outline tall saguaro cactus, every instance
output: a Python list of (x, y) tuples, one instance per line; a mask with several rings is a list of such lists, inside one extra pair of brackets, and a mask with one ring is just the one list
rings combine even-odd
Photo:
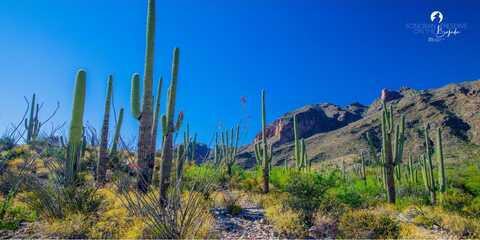
[(173, 152), (174, 148), (173, 143), (173, 138), (174, 134), (179, 128), (182, 117), (177, 118), (177, 124), (174, 124), (177, 82), (179, 63), (179, 55), (180, 53), (178, 48), (175, 48), (173, 52), (173, 56), (172, 73), (170, 85), (168, 89), (167, 110), (166, 115), (162, 115), (162, 128), (163, 138), (162, 159), (161, 163), (159, 176), (160, 184), (160, 199), (162, 204), (165, 204), (167, 193), (171, 181), (170, 176), (171, 168), (172, 170)]
[(385, 102), (383, 104), (383, 109), (381, 121), (382, 135), (382, 161), (384, 168), (384, 183), (386, 187), (387, 193), (387, 199), (389, 203), (395, 203), (396, 198), (395, 183), (395, 166), (401, 163), (403, 155), (403, 147), (405, 139), (404, 135), (405, 121), (405, 117), (402, 115), (400, 119), (400, 124), (395, 125), (393, 117), (393, 109), (391, 105), (388, 109)]
[(110, 111), (112, 95), (113, 75), (109, 75), (107, 82), (107, 92), (104, 109), (104, 115), (102, 127), (101, 132), (101, 139), (99, 151), (99, 156), (97, 166), (97, 182), (101, 184), (105, 182), (107, 167), (109, 161), (108, 144), (109, 131)]
[(266, 137), (266, 121), (265, 98), (265, 90), (262, 90), (261, 97), (262, 124), (262, 138), (261, 142), (255, 143), (255, 154), (257, 162), (261, 163), (262, 167), (263, 183), (263, 193), (269, 193), (269, 173), (272, 157), (272, 145), (268, 145)]
[(422, 171), (423, 175), (424, 183), (426, 190), (429, 191), (431, 204), (434, 205), (436, 204), (436, 186), (434, 177), (433, 172), (433, 164), (432, 162), (430, 149), (429, 142), (429, 133), (428, 135), (429, 124), (426, 124), (424, 128), (425, 148), (425, 152), (422, 158), (423, 163), (423, 167)]
[(77, 74), (76, 79), (74, 94), (74, 98), (72, 112), (69, 135), (67, 154), (65, 161), (64, 173), (66, 182), (67, 184), (71, 184), (75, 181), (77, 174), (80, 170), (80, 157), (82, 145), (83, 127), (83, 119), (85, 102), (86, 84), (86, 72), (83, 70), (79, 70)]
[(134, 74), (132, 78), (132, 100), (131, 98), (132, 112), (133, 116), (140, 121), (138, 147), (138, 165), (140, 169), (140, 175), (138, 179), (138, 188), (142, 191), (146, 192), (151, 182), (154, 164), (154, 157), (151, 150), (156, 148), (152, 145), (153, 111), (152, 106), (153, 96), (152, 92), (153, 80), (154, 49), (155, 31), (155, 0), (148, 0), (147, 21), (146, 46), (144, 73), (142, 105), (140, 111), (140, 86), (139, 81), (140, 78), (138, 74)]
[(443, 150), (442, 141), (442, 132), (440, 127), (438, 127), (437, 130), (437, 139), (435, 147), (435, 151), (438, 163), (439, 169), (439, 191), (443, 194), (446, 190), (446, 178), (444, 162)]

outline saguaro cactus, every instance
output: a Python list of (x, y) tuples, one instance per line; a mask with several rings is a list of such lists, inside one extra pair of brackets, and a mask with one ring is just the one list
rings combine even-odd
[(294, 128), (293, 126), (294, 134), (294, 157), (297, 169), (304, 169), (305, 171), (309, 170), (311, 164), (310, 163), (307, 156), (306, 147), (304, 139), (299, 139), (298, 129), (297, 122), (297, 116), (296, 113), (293, 117), (293, 122)]
[(226, 130), (221, 133), (221, 144), (216, 147), (217, 151), (216, 155), (220, 162), (225, 168), (228, 175), (231, 176), (232, 174), (232, 167), (235, 162), (238, 148), (239, 136), (240, 126), (238, 125), (230, 130)]
[(265, 92), (266, 91), (262, 90), (261, 98), (262, 124), (262, 138), (261, 142), (255, 143), (255, 154), (257, 161), (262, 164), (263, 186), (263, 193), (269, 193), (269, 172), (271, 164), (272, 156), (272, 145), (269, 145), (266, 138), (266, 121), (265, 98)]
[(429, 144), (429, 133), (428, 135), (429, 124), (426, 124), (424, 128), (425, 146), (425, 152), (422, 158), (423, 163), (423, 167), (422, 171), (423, 175), (424, 183), (426, 190), (429, 191), (430, 195), (430, 200), (432, 205), (436, 205), (436, 188), (435, 181), (433, 173), (433, 166)]
[(138, 165), (140, 169), (140, 175), (138, 179), (138, 188), (142, 191), (146, 192), (152, 180), (152, 175), (155, 161), (154, 156), (155, 147), (152, 142), (152, 135), (154, 122), (153, 119), (153, 110), (152, 106), (153, 98), (152, 90), (153, 86), (153, 75), (154, 53), (155, 27), (155, 0), (148, 0), (147, 21), (146, 46), (144, 73), (143, 90), (141, 112), (140, 109), (140, 86), (139, 81), (140, 78), (138, 74), (134, 74), (132, 78), (132, 93), (131, 97), (132, 115), (140, 121), (138, 148)]
[(446, 184), (446, 177), (444, 163), (443, 149), (442, 142), (442, 132), (440, 127), (438, 127), (437, 130), (437, 139), (435, 147), (435, 151), (438, 163), (439, 169), (439, 190), (442, 194), (443, 193), (445, 192), (447, 187)]
[(162, 116), (162, 128), (163, 138), (162, 159), (160, 169), (160, 197), (162, 204), (165, 204), (166, 196), (168, 188), (170, 185), (170, 174), (172, 166), (173, 150), (173, 138), (174, 132), (178, 130), (183, 116), (180, 114), (177, 120), (177, 124), (174, 125), (175, 106), (176, 100), (177, 79), (178, 75), (179, 59), (179, 49), (175, 48), (173, 52), (173, 56), (172, 73), (170, 85), (168, 89), (167, 110), (167, 114)]
[(122, 107), (119, 112), (119, 113), (115, 130), (113, 140), (112, 146), (110, 154), (111, 157), (116, 157), (118, 147), (118, 143), (120, 139), (121, 131), (121, 129), (123, 122), (124, 109)]
[(105, 182), (107, 167), (109, 161), (108, 144), (109, 131), (110, 111), (112, 95), (113, 75), (109, 75), (107, 82), (107, 92), (104, 109), (104, 115), (101, 133), (101, 139), (99, 151), (99, 156), (97, 166), (97, 182), (101, 184)]
[(25, 120), (25, 127), (27, 130), (27, 140), (26, 138), (27, 143), (29, 143), (33, 140), (35, 139), (38, 134), (40, 125), (40, 123), (38, 119), (39, 109), (39, 105), (36, 101), (36, 94), (33, 94), (31, 101), (30, 112), (30, 117), (26, 119)]
[(66, 183), (70, 184), (74, 182), (76, 178), (77, 174), (80, 170), (80, 157), (82, 145), (83, 125), (83, 120), (85, 100), (86, 78), (86, 72), (80, 69), (77, 74), (74, 93), (74, 97), (71, 120), (70, 126), (69, 137), (66, 161), (65, 162), (64, 172)]
[(394, 170), (396, 165), (397, 165), (401, 162), (403, 155), (403, 147), (405, 139), (404, 135), (405, 121), (405, 117), (402, 115), (400, 119), (400, 123), (396, 125), (394, 124), (393, 113), (393, 109), (391, 105), (388, 109), (385, 102), (383, 104), (383, 109), (381, 121), (382, 135), (382, 161), (384, 168), (384, 182), (386, 187), (387, 193), (387, 199), (389, 203), (395, 203), (396, 198)]

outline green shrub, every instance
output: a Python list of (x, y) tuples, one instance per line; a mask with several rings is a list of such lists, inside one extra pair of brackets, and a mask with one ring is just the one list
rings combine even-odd
[(3, 218), (0, 219), (0, 230), (14, 230), (18, 228), (22, 222), (31, 222), (35, 221), (36, 217), (35, 211), (31, 211), (25, 207), (21, 206), (8, 206), (5, 210)]
[(477, 197), (473, 199), (468, 206), (464, 207), (463, 211), (469, 216), (475, 218), (480, 219), (480, 197)]
[(359, 210), (350, 211), (343, 215), (340, 220), (338, 225), (339, 235), (344, 238), (353, 239), (393, 239), (398, 238), (399, 234), (399, 223), (387, 215), (386, 214), (369, 212), (371, 211), (363, 209)]
[(184, 184), (187, 189), (191, 189), (192, 186), (202, 186), (206, 184), (206, 183), (216, 185), (220, 185), (225, 182), (225, 176), (222, 172), (220, 168), (210, 164), (206, 164), (198, 165), (193, 164), (187, 166), (184, 171)]
[(285, 191), (289, 193), (287, 201), (287, 206), (297, 211), (301, 211), (303, 218), (307, 225), (311, 225), (313, 215), (316, 210), (319, 206), (326, 192), (333, 184), (332, 179), (322, 177), (322, 176), (316, 173), (311, 172), (305, 173), (300, 171), (296, 171), (292, 173), (291, 177), (285, 187)]
[(465, 193), (459, 189), (453, 188), (451, 188), (441, 195), (441, 204), (444, 209), (450, 211), (461, 211), (465, 206), (469, 205), (473, 198), (470, 194)]

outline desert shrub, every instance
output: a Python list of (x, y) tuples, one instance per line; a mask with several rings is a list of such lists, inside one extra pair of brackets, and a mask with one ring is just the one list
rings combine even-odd
[(184, 171), (183, 179), (184, 183), (183, 183), (186, 189), (190, 189), (194, 186), (198, 186), (211, 185), (218, 186), (225, 182), (225, 176), (222, 172), (220, 168), (217, 167), (210, 164), (206, 164), (198, 165), (193, 164), (187, 166)]
[(104, 200), (96, 215), (97, 215), (95, 221), (89, 231), (88, 236), (89, 238), (98, 239), (107, 239), (136, 238), (141, 238), (143, 231), (143, 227), (138, 228), (138, 222), (142, 220), (130, 215), (120, 199), (113, 190), (103, 188), (98, 191), (98, 194), (101, 195)]
[(335, 239), (337, 234), (337, 223), (336, 219), (335, 219), (330, 216), (324, 215), (324, 213), (317, 211), (314, 215), (313, 221), (313, 225), (309, 230), (309, 235), (315, 238), (316, 239)]
[(456, 188), (462, 189), (471, 194), (475, 196), (480, 196), (480, 168), (475, 165), (469, 165), (465, 167), (462, 167), (462, 171), (456, 171), (449, 174), (450, 178), (449, 179), (449, 183)]
[(344, 204), (350, 207), (351, 208), (356, 208), (360, 207), (363, 203), (364, 201), (362, 197), (359, 192), (355, 189), (351, 187), (341, 186), (343, 187), (329, 189), (328, 192), (328, 199), (334, 199), (340, 203)]
[(80, 213), (88, 216), (90, 214), (96, 213), (102, 202), (102, 197), (97, 193), (97, 189), (91, 185), (81, 181), (75, 184), (67, 185), (58, 184), (58, 182), (52, 181), (45, 182), (34, 179), (27, 182), (29, 192), (22, 196), (23, 201), (33, 209), (35, 209), (40, 217), (49, 218), (63, 218), (71, 214)]
[(480, 219), (480, 197), (476, 197), (471, 201), (469, 205), (464, 207), (463, 210), (465, 213), (467, 215), (474, 218)]
[(447, 214), (443, 213), (440, 213), (441, 223), (441, 227), (445, 229), (459, 237), (463, 238), (467, 238), (474, 239), (480, 237), (480, 223), (478, 220), (470, 219), (464, 217), (457, 214), (453, 214), (451, 213)]
[[(437, 226), (437, 227), (441, 226), (441, 219), (440, 215), (437, 214), (436, 209), (431, 207), (424, 206), (422, 207), (415, 207), (415, 215), (413, 219), (413, 223), (423, 226), (427, 228), (433, 228), (433, 226)], [(413, 213), (413, 208), (412, 211)]]
[(284, 169), (284, 167), (274, 167), (271, 169), (270, 176), (270, 182), (273, 186), (282, 191), (285, 191), (288, 184), (292, 176), (292, 175), (296, 173), (296, 169)]
[[(208, 185), (200, 186), (192, 186), (192, 190), (183, 192), (179, 186), (174, 187), (169, 190), (164, 205), (159, 204), (160, 200), (158, 192), (152, 191), (146, 193), (142, 193), (135, 190), (122, 190), (121, 194), (125, 205), (131, 214), (144, 220), (144, 232), (142, 238), (167, 239), (206, 238), (210, 232), (214, 222), (214, 218), (209, 211), (210, 206), (205, 197), (210, 195), (206, 194), (213, 191), (210, 189), (213, 185)], [(197, 190), (203, 189), (202, 192)]]
[(357, 239), (374, 239), (378, 238), (387, 239), (393, 239), (399, 237), (399, 223), (386, 214), (380, 213), (375, 213), (364, 209), (356, 210), (350, 211), (344, 214), (340, 219), (338, 227), (339, 232), (340, 236), (344, 238)]
[(306, 232), (305, 227), (303, 223), (301, 214), (299, 212), (289, 208), (280, 204), (275, 204), (266, 208), (265, 215), (267, 219), (273, 226), (275, 230), (283, 235), (288, 238), (301, 238), (306, 236)]
[(289, 181), (285, 186), (285, 190), (288, 194), (287, 205), (291, 208), (302, 213), (303, 218), (307, 225), (311, 224), (312, 217), (315, 210), (319, 207), (322, 200), (326, 192), (333, 184), (332, 180), (325, 178), (320, 175), (316, 173), (311, 172), (305, 173), (297, 171), (291, 177)]
[(66, 239), (86, 239), (88, 236), (89, 229), (91, 225), (92, 219), (80, 213), (76, 213), (74, 214), (70, 214), (64, 218), (51, 219), (50, 221), (45, 221), (41, 223), (40, 230), (52, 237)]
[(19, 206), (12, 203), (8, 203), (6, 199), (0, 199), (0, 230), (14, 230), (18, 228), (22, 222), (31, 222), (35, 221), (36, 215), (34, 211), (32, 211), (24, 206)]
[(223, 208), (230, 214), (234, 216), (239, 215), (242, 210), (242, 208), (239, 203), (240, 199), (239, 193), (235, 192), (229, 192), (224, 191), (220, 192), (216, 192), (212, 193), (215, 207), (219, 208)]
[(12, 137), (8, 136), (5, 135), (0, 138), (0, 152), (7, 151), (8, 151), (15, 147), (15, 141)]
[(449, 188), (445, 193), (441, 194), (441, 205), (445, 210), (454, 211), (461, 211), (465, 206), (469, 205), (473, 198), (470, 194), (464, 193), (462, 190), (454, 188)]

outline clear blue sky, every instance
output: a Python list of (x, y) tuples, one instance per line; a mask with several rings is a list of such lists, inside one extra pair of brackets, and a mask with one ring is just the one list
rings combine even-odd
[[(479, 17), (480, 3), (476, 1), (396, 1), (335, 1), (303, 0), (157, 0), (157, 23), (155, 75), (157, 79), (162, 75), (169, 81), (172, 49), (176, 46), (181, 47), (181, 60), (177, 109), (184, 111), (192, 130), (198, 132), (202, 141), (208, 142), (219, 123), (229, 127), (250, 115), (249, 128), (242, 142), (249, 142), (259, 129), (260, 117), (260, 90), (264, 87), (267, 91), (268, 122), (287, 112), (310, 103), (329, 102), (345, 105), (355, 101), (368, 104), (379, 95), (381, 87), (397, 89), (402, 86), (418, 88), (434, 88), (448, 83), (480, 79), (480, 22)], [(55, 106), (57, 100), (61, 102), (61, 109), (53, 121), (58, 122), (69, 120), (74, 78), (77, 68), (87, 69), (87, 98), (85, 119), (99, 128), (101, 122), (107, 74), (114, 74), (114, 95), (116, 105), (127, 108), (125, 135), (131, 136), (137, 133), (137, 124), (130, 114), (129, 103), (130, 77), (133, 72), (143, 72), (145, 38), (146, 0), (1, 0), (0, 5), (0, 97), (0, 127), (5, 128), (8, 123), (21, 117), (24, 110), (23, 96), (35, 92), (46, 105), (44, 115)], [(466, 23), (468, 27), (459, 35), (438, 43), (427, 42), (427, 36), (416, 35), (406, 28), (406, 23), (430, 23), (430, 14), (434, 9), (443, 12), (445, 22)], [(246, 106), (242, 106), (240, 99), (244, 95), (247, 100)]]

